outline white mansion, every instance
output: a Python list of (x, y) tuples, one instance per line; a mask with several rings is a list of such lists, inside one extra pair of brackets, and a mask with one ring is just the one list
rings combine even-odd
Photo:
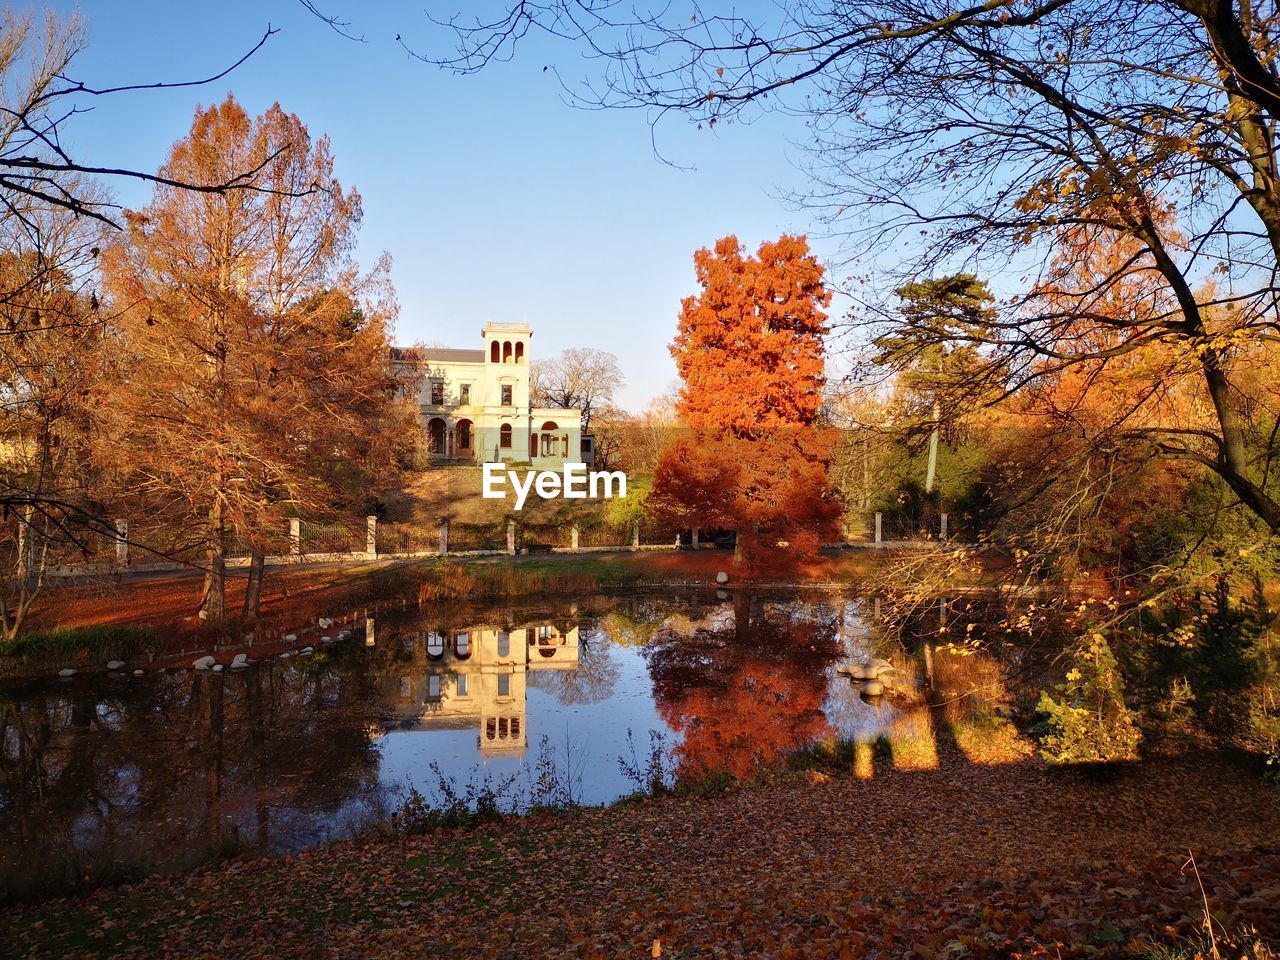
[(429, 348), (396, 352), (397, 362), (409, 363), (415, 355), (422, 363), (422, 376), (418, 399), (429, 453), (436, 462), (528, 462), (539, 468), (558, 467), (565, 462), (594, 463), (592, 437), (581, 435), (581, 413), (579, 409), (531, 407), (529, 362), (532, 331), (528, 324), (487, 323), (482, 330), (483, 350)]

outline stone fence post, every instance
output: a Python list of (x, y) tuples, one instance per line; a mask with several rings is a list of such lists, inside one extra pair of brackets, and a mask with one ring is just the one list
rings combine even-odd
[(448, 553), (448, 530), (449, 526), (448, 519), (443, 519), (440, 525), (439, 538), (439, 554), (446, 557)]
[(576, 551), (579, 549), (579, 530), (578, 526), (575, 522), (571, 528), (571, 550)]
[(876, 511), (874, 525), (874, 543), (878, 546), (883, 545), (882, 528), (882, 513)]
[(515, 525), (514, 520), (509, 520), (507, 526), (507, 536), (506, 547), (508, 555), (515, 555), (516, 551), (515, 532)]
[(120, 518), (115, 521), (115, 530), (116, 562), (117, 566), (124, 567), (128, 565), (128, 519)]
[(366, 517), (366, 554), (369, 559), (376, 559), (377, 555), (377, 544), (376, 540), (377, 524), (377, 516), (370, 515)]
[(691, 548), (695, 551), (699, 549), (699, 527), (693, 526), (691, 533)]
[(632, 551), (638, 551), (640, 544), (640, 529), (638, 521), (633, 524), (632, 539), (631, 547)]
[(942, 512), (940, 518), (940, 539), (945, 541), (948, 537), (948, 513)]
[(300, 557), (301, 553), (301, 527), (299, 518), (290, 518), (290, 554), (295, 557)]

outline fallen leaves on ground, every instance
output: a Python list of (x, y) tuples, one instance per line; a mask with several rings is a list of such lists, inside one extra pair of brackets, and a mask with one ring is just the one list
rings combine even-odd
[(0, 954), (28, 957), (118, 956), (139, 957), (645, 957), (658, 939), (663, 957), (906, 958), (1132, 956), (1147, 937), (1165, 941), (1194, 932), (1202, 917), (1200, 887), (1185, 862), (1193, 850), (1212, 912), (1228, 927), (1252, 923), (1264, 936), (1280, 936), (1280, 796), (1220, 758), (1150, 761), (1104, 783), (1049, 773), (1033, 762), (981, 767), (949, 754), (937, 771), (873, 770), (871, 777), (797, 778), (712, 799), (671, 799), (502, 821), (467, 832), (333, 843), (282, 860), (241, 862), (72, 900), (12, 908), (0, 915)]

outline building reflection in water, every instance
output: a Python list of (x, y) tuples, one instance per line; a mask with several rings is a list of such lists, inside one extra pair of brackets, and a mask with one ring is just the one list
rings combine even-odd
[(381, 693), (398, 730), (475, 729), (481, 757), (522, 756), (528, 744), (527, 685), (529, 672), (576, 671), (579, 665), (579, 627), (560, 628), (548, 622), (509, 629), (473, 628), (462, 630), (406, 632), (397, 637), (403, 655), (387, 667)]

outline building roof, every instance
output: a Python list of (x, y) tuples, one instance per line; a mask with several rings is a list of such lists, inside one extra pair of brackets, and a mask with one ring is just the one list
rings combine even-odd
[(491, 321), (486, 323), (481, 332), (482, 336), (487, 333), (504, 334), (513, 334), (524, 333), (532, 335), (532, 330), (530, 324), (523, 322), (495, 322)]
[(421, 348), (393, 348), (393, 359), (405, 359), (416, 358), (427, 361), (446, 362), (462, 362), (483, 363), (485, 359), (485, 351), (481, 349), (463, 349), (428, 347)]

